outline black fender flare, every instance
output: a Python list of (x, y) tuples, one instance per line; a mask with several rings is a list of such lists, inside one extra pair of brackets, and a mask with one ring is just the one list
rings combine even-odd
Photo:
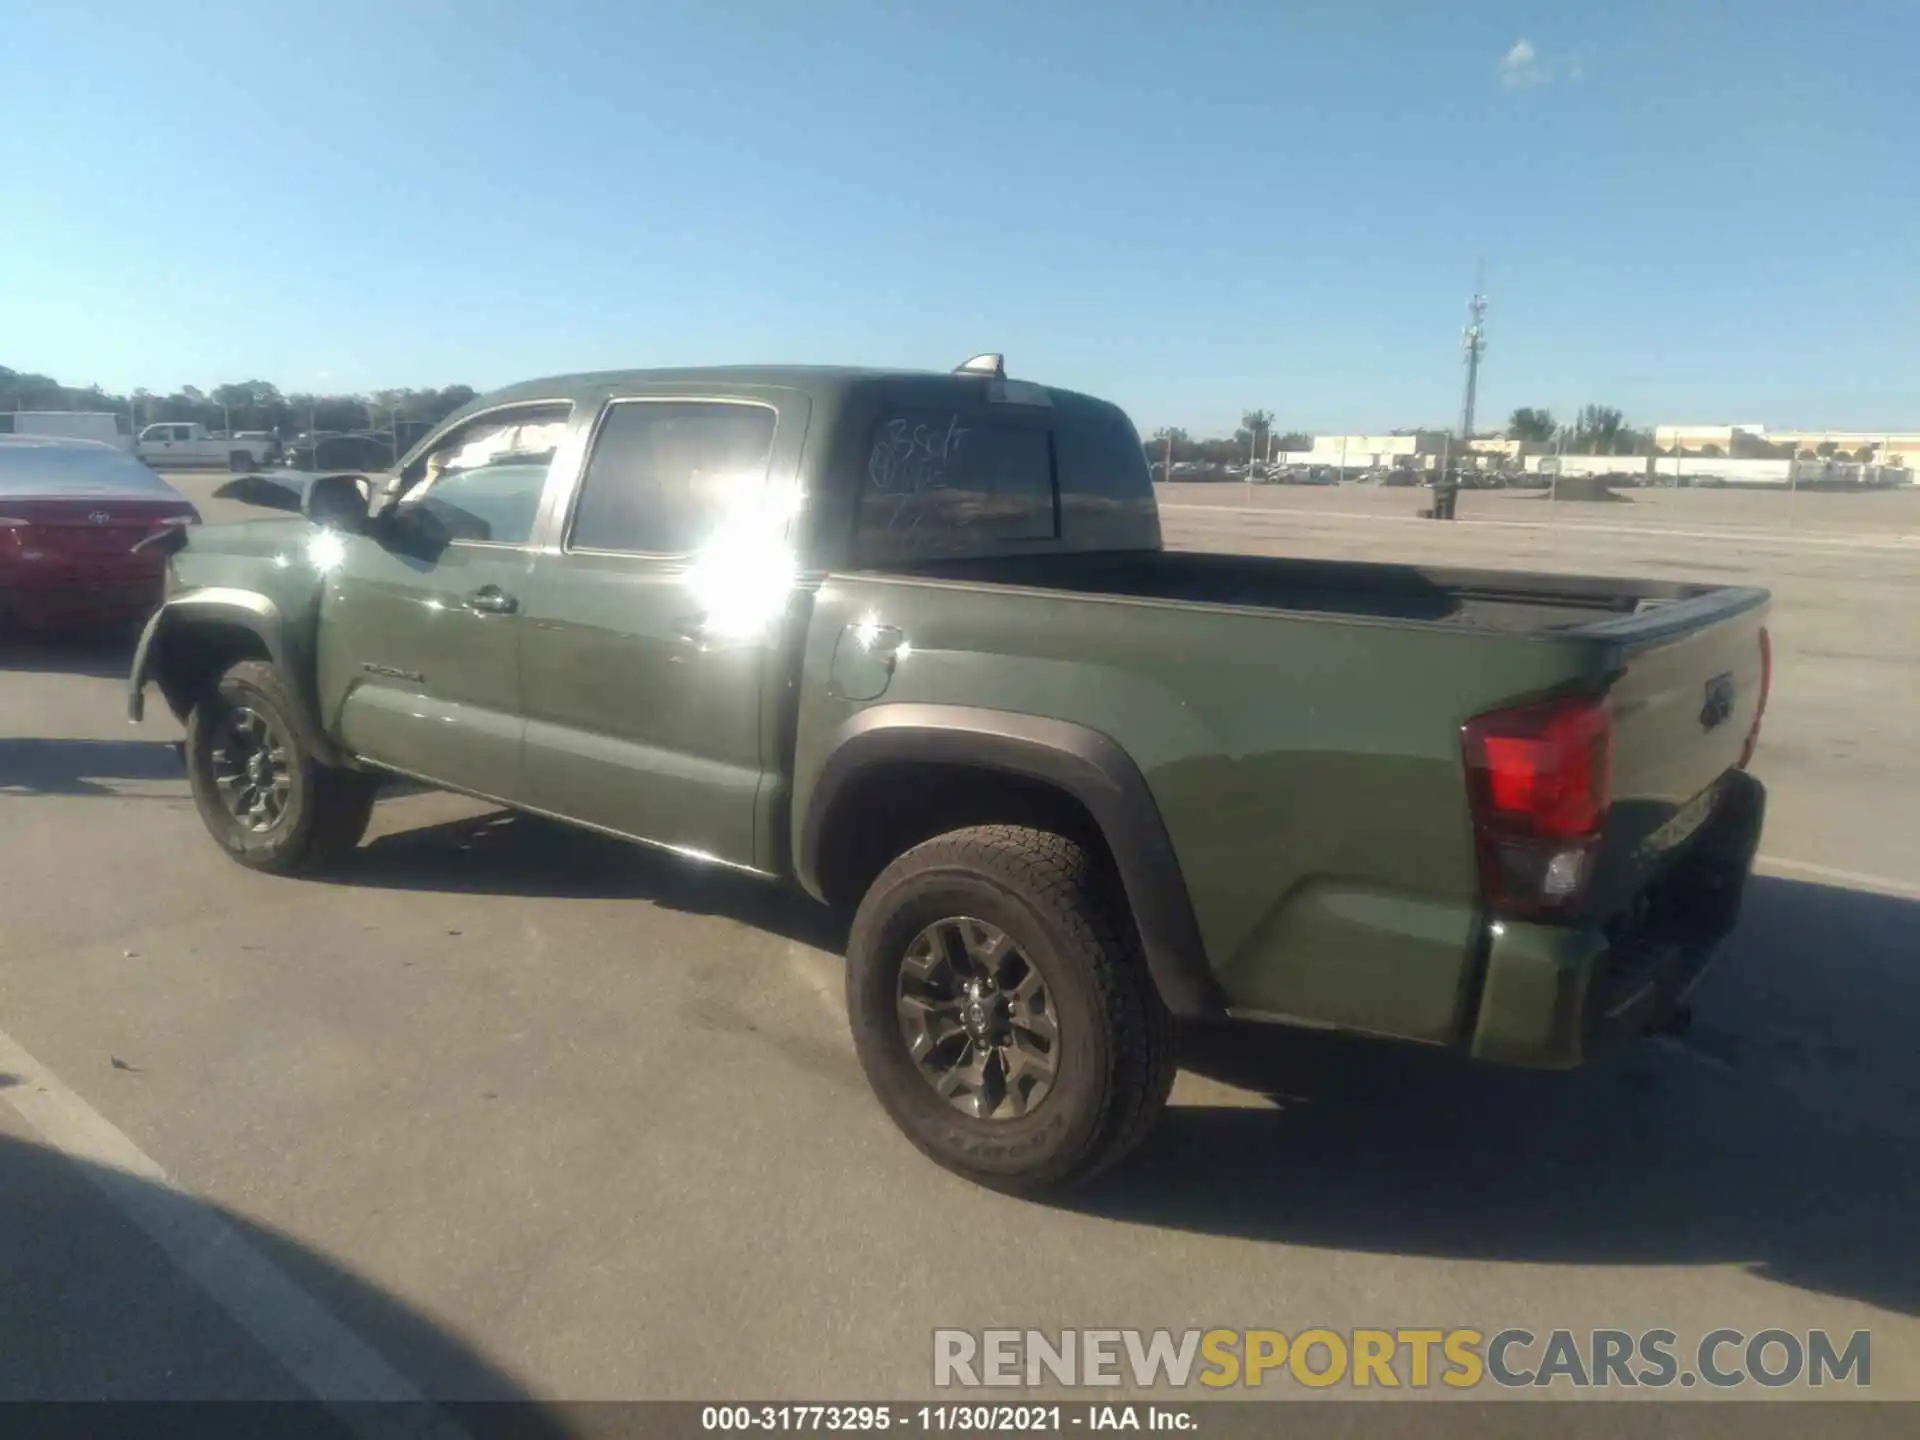
[(795, 873), (805, 888), (819, 896), (822, 849), (837, 805), (859, 775), (874, 765), (910, 762), (956, 765), (1017, 776), (1058, 789), (1079, 802), (1092, 818), (1114, 859), (1143, 947), (1150, 974), (1166, 1006), (1178, 1017), (1193, 1019), (1223, 1016), (1224, 1002), (1209, 963), (1179, 862), (1156, 802), (1133, 758), (1113, 739), (1088, 727), (1066, 721), (981, 708), (936, 704), (901, 703), (872, 706), (849, 718), (830, 737), (796, 836)]
[(176, 631), (203, 624), (241, 629), (257, 637), (272, 664), (286, 677), (290, 690), (300, 701), (299, 713), (292, 717), (303, 743), (323, 764), (340, 765), (343, 760), (315, 719), (307, 681), (289, 650), (284, 617), (273, 599), (256, 591), (229, 587), (209, 587), (181, 592), (168, 598), (145, 625), (133, 657), (128, 683), (127, 716), (132, 724), (144, 719), (146, 686), (160, 679), (158, 672), (165, 664), (165, 638)]

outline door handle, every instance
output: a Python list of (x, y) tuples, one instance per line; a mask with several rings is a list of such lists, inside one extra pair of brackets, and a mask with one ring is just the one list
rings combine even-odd
[(467, 595), (462, 600), (463, 607), (476, 614), (510, 614), (518, 610), (517, 598), (502, 591), (496, 586), (488, 585)]

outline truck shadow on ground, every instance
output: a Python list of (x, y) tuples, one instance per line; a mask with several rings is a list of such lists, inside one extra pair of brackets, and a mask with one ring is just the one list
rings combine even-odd
[[(245, 1327), (220, 1307), (129, 1216), (185, 1245), (206, 1241), (195, 1262), (224, 1272), (232, 1290), (277, 1271), (428, 1398), (483, 1405), (477, 1413), (455, 1405), (445, 1415), (472, 1436), (484, 1437), (492, 1427), (541, 1440), (570, 1433), (555, 1411), (543, 1410), (508, 1374), (447, 1329), (330, 1257), (202, 1199), (124, 1172), (67, 1157), (43, 1146), (0, 1134), (0, 1273), (7, 1277), (0, 1320), (0, 1401), (205, 1400), (260, 1402), (274, 1409), (251, 1414), (261, 1433), (315, 1435), (353, 1433), (326, 1409), (294, 1410), (289, 1403), (316, 1399)], [(351, 1372), (350, 1362), (329, 1362), (331, 1337), (307, 1326), (308, 1361)], [(417, 1404), (408, 1418), (415, 1433), (431, 1433), (427, 1412)], [(217, 1429), (250, 1418), (235, 1410), (218, 1417)]]
[(329, 879), (335, 883), (370, 888), (584, 899), (634, 899), (680, 912), (728, 918), (824, 950), (843, 952), (849, 918), (818, 904), (797, 889), (516, 812), (502, 810), (381, 836), (365, 845)]
[(133, 653), (138, 636), (138, 626), (128, 630), (81, 637), (67, 637), (54, 634), (13, 634), (0, 629), (0, 673), (25, 672), (125, 679), (130, 673)]
[[(1920, 903), (1820, 885), (1756, 876), (1742, 923), (1698, 997), (1699, 1018), (1684, 1041), (1648, 1041), (1590, 1069), (1566, 1074), (1502, 1071), (1424, 1049), (1302, 1032), (1231, 1026), (1188, 1034), (1182, 1069), (1234, 1087), (1236, 1103), (1176, 1104), (1133, 1163), (1057, 1204), (1118, 1220), (1242, 1238), (1368, 1252), (1560, 1264), (1741, 1265), (1782, 1283), (1920, 1314), (1920, 1254), (1912, 1245), (1912, 1216), (1920, 1207), (1920, 974), (1910, 959)], [(648, 901), (678, 911), (721, 916), (836, 953), (844, 949), (846, 920), (794, 891), (511, 812), (494, 812), (380, 837), (363, 848), (334, 882), (380, 888)]]
[(184, 782), (186, 775), (175, 743), (158, 741), (126, 741), (31, 737), (0, 739), (0, 795), (35, 795), (181, 799), (177, 794), (163, 797), (130, 795), (115, 786), (166, 781)]
[(1271, 1102), (1177, 1105), (1130, 1164), (1067, 1201), (1071, 1208), (1136, 1223), (1298, 1245), (1446, 1258), (1569, 1264), (1738, 1265), (1781, 1283), (1920, 1314), (1920, 1250), (1912, 1241), (1920, 1191), (1920, 971), (1912, 966), (1920, 903), (1829, 887), (1756, 876), (1741, 925), (1698, 996), (1697, 1021), (1683, 1041), (1649, 1041), (1589, 1070), (1559, 1074), (1496, 1071), (1416, 1049), (1311, 1034), (1230, 1028), (1189, 1035), (1182, 1067)]

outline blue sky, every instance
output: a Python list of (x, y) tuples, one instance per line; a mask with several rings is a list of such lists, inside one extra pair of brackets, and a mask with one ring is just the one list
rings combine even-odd
[(289, 390), (502, 382), (565, 369), (795, 359), (944, 367), (986, 348), (1006, 351), (1014, 373), (1119, 399), (1141, 424), (1219, 430), (1256, 404), (1307, 430), (1453, 423), (1460, 393), (1459, 331), (1478, 256), (1492, 300), (1480, 414), (1612, 402), (1631, 418), (1871, 427), (1920, 425), (1920, 9), (1907, 3), (1327, 3), (806, 3), (429, 0), (72, 5), (10, 0), (0, 38), (0, 125), (11, 139), (0, 184), (0, 363), (121, 389), (266, 378)]

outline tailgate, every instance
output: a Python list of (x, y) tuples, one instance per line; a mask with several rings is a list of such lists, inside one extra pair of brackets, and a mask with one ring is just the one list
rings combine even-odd
[(1771, 665), (1766, 626), (1770, 599), (1764, 589), (1727, 588), (1584, 629), (1587, 636), (1617, 640), (1609, 698), (1613, 715), (1612, 802), (1590, 899), (1602, 915), (1626, 906), (1712, 817), (1722, 775), (1743, 765), (1763, 712)]

